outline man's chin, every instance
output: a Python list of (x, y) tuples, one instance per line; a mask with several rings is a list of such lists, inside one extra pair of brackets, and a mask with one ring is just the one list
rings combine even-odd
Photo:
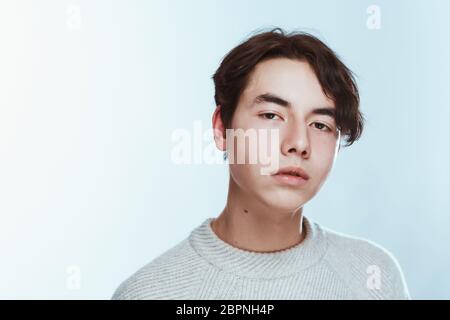
[(274, 199), (272, 199), (268, 201), (266, 201), (268, 207), (269, 207), (275, 212), (290, 214), (297, 212), (301, 211), (300, 210), (306, 202), (304, 199), (299, 199), (299, 196), (291, 198), (289, 197), (283, 197), (278, 201), (274, 201)]

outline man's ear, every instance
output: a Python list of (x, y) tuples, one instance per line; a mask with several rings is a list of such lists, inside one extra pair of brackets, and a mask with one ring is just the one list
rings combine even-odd
[(214, 138), (217, 148), (221, 151), (226, 151), (226, 133), (224, 125), (220, 114), (221, 106), (217, 105), (212, 117), (212, 125), (214, 133)]

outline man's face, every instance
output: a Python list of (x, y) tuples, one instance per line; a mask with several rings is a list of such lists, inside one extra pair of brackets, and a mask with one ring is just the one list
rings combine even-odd
[[(249, 149), (249, 143), (238, 143), (232, 148), (228, 149), (229, 157), (236, 160), (230, 162), (230, 174), (235, 183), (247, 194), (251, 195), (267, 206), (276, 208), (282, 211), (291, 212), (302, 206), (316, 194), (325, 181), (333, 165), (339, 143), (339, 137), (334, 117), (324, 114), (317, 114), (312, 110), (325, 108), (335, 110), (334, 102), (324, 94), (316, 76), (307, 62), (282, 58), (276, 58), (260, 62), (251, 73), (247, 86), (241, 96), (232, 119), (231, 128), (256, 131), (258, 140), (265, 141), (271, 146), (265, 151), (273, 161), (277, 157), (278, 166), (272, 170), (273, 173), (284, 167), (293, 166), (302, 168), (310, 176), (305, 184), (295, 186), (281, 182), (269, 174), (262, 174), (261, 168), (270, 166), (266, 163), (249, 163), (249, 153), (255, 153), (254, 149)], [(271, 129), (278, 129), (278, 137), (275, 149), (273, 143), (267, 142), (268, 138), (262, 138), (260, 129), (266, 129), (269, 138)], [(287, 106), (273, 101), (272, 96), (278, 97), (289, 103)], [(239, 154), (245, 158), (245, 163), (237, 163), (237, 158)]]

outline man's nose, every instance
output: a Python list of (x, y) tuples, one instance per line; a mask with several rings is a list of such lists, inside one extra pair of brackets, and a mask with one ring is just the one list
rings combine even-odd
[(310, 153), (310, 142), (307, 125), (301, 121), (294, 121), (287, 127), (282, 143), (282, 153), (287, 156), (291, 154), (295, 153), (303, 157), (308, 157)]

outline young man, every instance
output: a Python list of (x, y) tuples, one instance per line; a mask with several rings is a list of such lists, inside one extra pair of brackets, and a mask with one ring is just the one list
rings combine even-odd
[[(212, 120), (217, 148), (226, 152), (229, 162), (229, 189), (226, 205), (218, 217), (205, 219), (184, 240), (143, 267), (122, 283), (113, 295), (112, 299), (411, 299), (399, 264), (389, 251), (372, 242), (333, 231), (318, 224), (304, 214), (303, 206), (316, 195), (328, 177), (340, 148), (341, 136), (346, 138), (347, 147), (361, 136), (364, 118), (359, 110), (359, 94), (351, 72), (323, 42), (311, 35), (299, 32), (286, 33), (278, 28), (253, 36), (229, 52), (214, 75), (216, 108)], [(269, 168), (261, 160), (252, 163), (249, 159), (256, 153), (250, 149), (250, 143), (234, 143), (238, 135), (232, 136), (233, 130), (254, 133), (249, 142), (262, 141), (258, 151), (270, 145), (269, 160), (276, 160), (276, 165)], [(267, 132), (276, 134), (271, 141)]]

